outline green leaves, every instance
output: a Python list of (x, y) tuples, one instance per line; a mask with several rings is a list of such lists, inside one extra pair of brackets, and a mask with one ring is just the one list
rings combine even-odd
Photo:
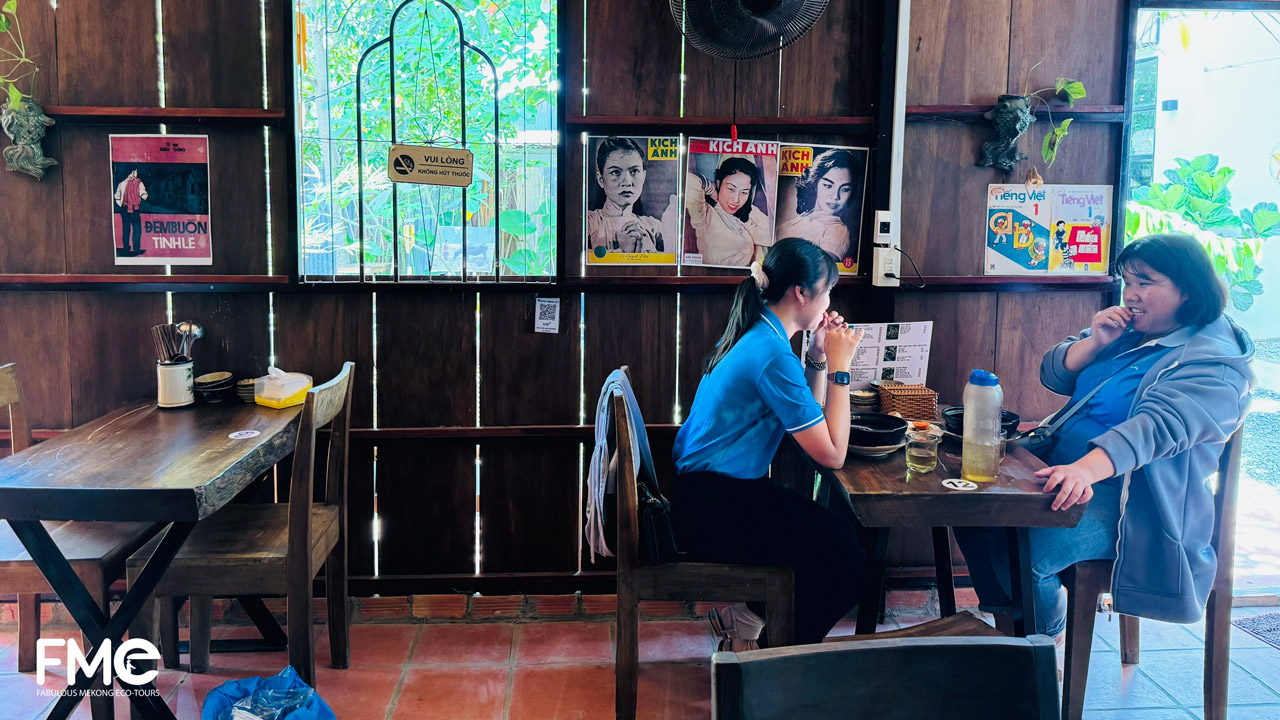
[(23, 96), (14, 83), (7, 83), (8, 101), (11, 108), (15, 108), (22, 102)]
[(4, 14), (5, 13), (16, 17), (17, 4), (17, 0), (7, 0), (4, 4), (2, 9)]
[(1082, 82), (1066, 78), (1057, 78), (1055, 85), (1055, 96), (1061, 97), (1065, 96), (1069, 106), (1073, 108), (1076, 101), (1086, 97), (1086, 89)]
[(5, 33), (9, 32), (11, 25), (10, 18), (0, 14), (0, 33)]
[(1061, 124), (1046, 135), (1042, 147), (1042, 156), (1047, 168), (1051, 168), (1056, 158), (1057, 151), (1060, 146), (1062, 141), (1067, 135), (1067, 129), (1072, 122), (1072, 119), (1066, 119)]

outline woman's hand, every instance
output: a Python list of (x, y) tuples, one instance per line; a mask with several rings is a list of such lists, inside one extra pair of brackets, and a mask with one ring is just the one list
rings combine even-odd
[(1128, 309), (1118, 306), (1113, 306), (1096, 313), (1091, 322), (1091, 334), (1100, 349), (1117, 341), (1125, 331), (1132, 320), (1132, 314)]
[(813, 332), (808, 352), (809, 357), (816, 362), (820, 363), (827, 359), (826, 342), (826, 336), (831, 329), (842, 327), (846, 321), (837, 311), (825, 313), (817, 328)]
[(1048, 467), (1036, 472), (1034, 476), (1048, 479), (1042, 491), (1047, 492), (1059, 491), (1052, 505), (1053, 510), (1066, 509), (1077, 503), (1086, 503), (1093, 497), (1092, 484), (1115, 476), (1115, 468), (1110, 458), (1102, 448), (1094, 448), (1079, 460), (1071, 464)]
[(863, 330), (855, 330), (842, 323), (841, 325), (829, 327), (825, 334), (824, 344), (831, 372), (848, 372), (855, 352), (863, 336)]

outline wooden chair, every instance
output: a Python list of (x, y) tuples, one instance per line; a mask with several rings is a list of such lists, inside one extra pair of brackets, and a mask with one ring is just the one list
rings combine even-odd
[[(116, 580), (124, 576), (126, 559), (160, 529), (161, 525), (144, 523), (92, 523), (63, 521), (43, 523), (46, 528), (94, 599), (104, 610), (109, 612), (110, 586)], [(18, 595), (18, 671), (33, 672), (36, 668), (36, 647), (40, 632), (40, 595), (54, 592), (8, 524), (0, 521), (0, 592)], [(0, 365), (0, 407), (7, 406), (10, 420), (11, 452), (17, 453), (30, 448), (33, 442), (22, 391), (15, 364)], [(109, 720), (114, 716), (111, 697), (93, 696), (91, 702), (93, 720)], [(81, 637), (82, 651), (89, 653), (89, 639)]]
[[(1237, 430), (1226, 444), (1219, 462), (1217, 490), (1215, 494), (1215, 526), (1211, 543), (1217, 554), (1217, 573), (1207, 602), (1203, 683), (1205, 720), (1222, 720), (1226, 718), (1235, 536), (1235, 522), (1241, 449), (1241, 430)], [(1109, 591), (1114, 560), (1080, 562), (1062, 574), (1068, 593), (1068, 608), (1062, 715), (1062, 720), (1078, 720), (1082, 717), (1089, 661), (1099, 595)], [(1139, 658), (1139, 622), (1137, 617), (1121, 615), (1121, 662), (1135, 665)]]
[(638, 631), (640, 602), (645, 600), (765, 602), (767, 610), (766, 626), (771, 644), (778, 647), (790, 644), (794, 637), (793, 577), (791, 568), (684, 562), (644, 565), (639, 561), (639, 529), (636, 467), (631, 453), (635, 438), (646, 432), (642, 417), (630, 417), (623, 391), (615, 388), (612, 400), (617, 462), (617, 618), (618, 638), (615, 671), (616, 690), (615, 715), (618, 720), (634, 720), (636, 716), (639, 663)]
[[(155, 598), (190, 597), (191, 617), (190, 668), (193, 673), (206, 671), (210, 649), (211, 601), (213, 596), (287, 595), (287, 633), (290, 662), (305, 682), (315, 687), (312, 582), (324, 565), (332, 668), (342, 669), (349, 664), (346, 522), (348, 436), (354, 363), (348, 362), (334, 379), (309, 391), (302, 410), (293, 461), (288, 504), (229, 504), (212, 516), (198, 523), (157, 587), (139, 630), (150, 637), (160, 636), (168, 657), (176, 654), (176, 603), (156, 603)], [(316, 430), (332, 422), (324, 502), (313, 503)], [(158, 545), (154, 541), (129, 558), (128, 566), (131, 583)], [(166, 617), (156, 610), (163, 607)]]
[[(904, 636), (899, 632), (860, 636), (858, 640), (738, 653), (718, 652), (712, 659), (712, 717), (721, 720), (835, 720), (859, 718), (894, 720), (945, 717), (949, 720), (987, 720), (995, 717), (1052, 720), (1058, 716), (1058, 699), (1054, 641), (1040, 634), (1018, 639), (1001, 636), (952, 637)], [(948, 622), (967, 613), (935, 622)]]

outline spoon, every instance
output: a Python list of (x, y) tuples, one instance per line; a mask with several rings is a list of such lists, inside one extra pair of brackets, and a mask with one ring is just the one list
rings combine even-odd
[(195, 341), (203, 336), (204, 332), (203, 328), (199, 323), (188, 321), (177, 323), (177, 330), (183, 337), (181, 354), (189, 358), (191, 354), (191, 347)]

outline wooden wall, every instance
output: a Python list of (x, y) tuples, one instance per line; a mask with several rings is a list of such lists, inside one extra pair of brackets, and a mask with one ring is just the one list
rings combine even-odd
[[(197, 350), (198, 371), (263, 372), (273, 346), (279, 366), (326, 379), (347, 359), (357, 363), (351, 472), (352, 574), (368, 578), (374, 571), (373, 515), (381, 519), (378, 568), (402, 592), (487, 587), (483, 578), (519, 576), (513, 589), (531, 590), (550, 579), (570, 589), (577, 566), (579, 459), (591, 430), (578, 427), (583, 391), (588, 425), (602, 379), (617, 365), (630, 364), (664, 482), (677, 413), (691, 406), (702, 357), (721, 332), (733, 285), (717, 278), (733, 271), (581, 267), (582, 131), (728, 133), (728, 118), (736, 114), (743, 137), (875, 146), (884, 12), (880, 3), (832, 3), (814, 31), (778, 55), (737, 66), (683, 47), (685, 82), (681, 116), (681, 40), (664, 0), (563, 0), (567, 177), (561, 243), (564, 275), (557, 283), (529, 288), (461, 287), (305, 288), (284, 284), (295, 273), (289, 83), (288, 3), (267, 0), (268, 111), (256, 123), (218, 121), (216, 109), (262, 107), (257, 0), (164, 0), (165, 92), (168, 107), (212, 108), (195, 127), (167, 117), (169, 132), (209, 133), (212, 145), (215, 266), (174, 271), (208, 277), (211, 287), (162, 275), (163, 268), (116, 268), (111, 258), (106, 139), (111, 132), (150, 132), (159, 126), (60, 121), (45, 140), (46, 151), (61, 162), (43, 183), (4, 172), (0, 182), (0, 362), (19, 362), (36, 429), (69, 428), (155, 390), (147, 327), (166, 318), (166, 283), (172, 283), (174, 316), (202, 321), (209, 330)], [(833, 305), (859, 321), (933, 320), (936, 328), (929, 383), (954, 403), (970, 367), (994, 369), (1004, 380), (1008, 406), (1029, 418), (1055, 409), (1057, 401), (1036, 384), (1034, 367), (1043, 348), (1083, 326), (1104, 300), (1103, 290), (981, 284), (984, 185), (1002, 178), (972, 165), (988, 130), (974, 123), (911, 122), (906, 135), (904, 245), (925, 275), (945, 278), (945, 292), (885, 291), (860, 278), (844, 282), (833, 295)], [(1043, 58), (1032, 85), (1061, 74), (1085, 79), (1092, 103), (1120, 103), (1120, 13), (1114, 0), (1079, 0), (1069, 10), (1026, 0), (915, 0), (908, 98), (909, 105), (983, 105), (1020, 84), (1023, 70)], [(52, 9), (45, 3), (24, 4), (26, 41), (43, 63), (38, 95), (49, 106), (159, 106), (153, 5), (77, 0)], [(1049, 182), (1112, 183), (1119, 151), (1120, 125), (1077, 123)], [(534, 293), (562, 299), (560, 333), (534, 334), (530, 313)], [(928, 537), (901, 534), (891, 552), (899, 564), (929, 562)], [(121, 65), (123, 52), (139, 71), (127, 82), (105, 82), (102, 68)], [(478, 513), (482, 580), (467, 579), (474, 569)], [(266, 180), (262, 127), (270, 132), (271, 181)], [(393, 586), (356, 581), (357, 592)], [(1037, 148), (1041, 122), (1024, 142)]]

